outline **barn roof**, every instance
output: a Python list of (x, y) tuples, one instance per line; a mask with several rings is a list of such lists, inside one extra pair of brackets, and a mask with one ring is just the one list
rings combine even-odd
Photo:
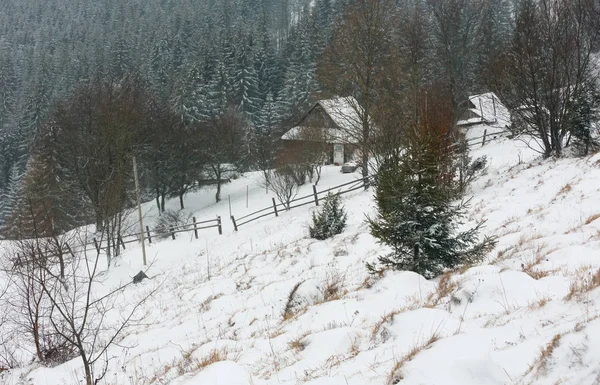
[(502, 104), (497, 96), (492, 92), (482, 94), (469, 96), (469, 106), (468, 110), (473, 114), (470, 118), (460, 120), (456, 123), (460, 126), (482, 123), (493, 124), (504, 126), (510, 123), (510, 114), (507, 108)]

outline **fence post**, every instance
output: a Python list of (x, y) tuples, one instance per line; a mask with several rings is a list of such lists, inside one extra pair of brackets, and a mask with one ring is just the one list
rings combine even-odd
[(170, 230), (173, 241), (174, 240), (176, 239), (175, 236), (174, 228), (172, 227), (171, 226)]
[(219, 235), (222, 235), (222, 226), (221, 217), (219, 216), (217, 216), (218, 227)]
[(152, 241), (152, 240), (150, 232), (149, 226), (146, 226), (147, 236), (148, 240), (151, 245)]
[(273, 196), (272, 200), (273, 204), (274, 212), (276, 216), (277, 218), (278, 216), (278, 210), (277, 210), (275, 198)]
[(313, 190), (315, 202), (316, 206), (319, 206), (319, 202), (317, 190), (316, 185), (313, 185)]
[(486, 141), (487, 132), (487, 128), (486, 130), (485, 128), (482, 142), (482, 146), (484, 146)]
[(97, 238), (93, 238), (93, 241), (98, 254), (100, 253), (100, 247), (96, 239)]
[(237, 233), (238, 229), (235, 219), (233, 215), (230, 216), (232, 217), (230, 217), (234, 227), (234, 229)]
[(193, 217), (194, 233), (196, 239), (198, 239), (198, 232), (197, 228), (196, 219), (197, 218)]

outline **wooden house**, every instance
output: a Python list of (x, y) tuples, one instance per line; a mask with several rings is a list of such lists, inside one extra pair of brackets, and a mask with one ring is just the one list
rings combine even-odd
[(359, 112), (361, 108), (353, 97), (340, 98), (321, 100), (315, 103), (294, 127), (287, 131), (281, 138), (281, 148), (277, 157), (277, 164), (295, 163), (301, 162), (307, 154), (323, 153), (323, 163), (341, 165), (358, 157), (357, 142), (352, 133), (358, 131), (362, 126)]

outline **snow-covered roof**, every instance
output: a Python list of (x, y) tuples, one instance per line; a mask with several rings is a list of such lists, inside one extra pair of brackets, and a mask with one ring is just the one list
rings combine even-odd
[(510, 123), (510, 114), (507, 108), (502, 104), (497, 96), (492, 92), (482, 94), (469, 96), (469, 100), (471, 105), (468, 110), (475, 116), (467, 119), (459, 120), (457, 124), (460, 126), (465, 125), (470, 125), (479, 123), (496, 124), (504, 126)]
[(357, 100), (353, 97), (339, 97), (337, 98), (320, 100), (318, 103), (332, 119), (337, 126), (343, 130), (348, 130), (346, 131), (361, 129), (362, 127), (362, 122), (361, 115), (363, 111)]
[(314, 127), (300, 126), (295, 126), (284, 134), (281, 139), (286, 140), (297, 140), (310, 141), (311, 137), (320, 139), (328, 143), (354, 143), (355, 141), (346, 133), (342, 130), (335, 128), (319, 128), (324, 131), (316, 135), (310, 132), (315, 129)]
[[(315, 106), (320, 106), (331, 119), (336, 127), (323, 127), (327, 131), (322, 134), (327, 138), (327, 143), (357, 143), (356, 137), (360, 135), (352, 134), (362, 129), (362, 121), (361, 116), (362, 112), (362, 108), (354, 97), (336, 97), (338, 98), (326, 99), (318, 101)], [(302, 126), (295, 126), (284, 134), (281, 139), (286, 140), (306, 140), (306, 137), (311, 135), (305, 135), (310, 128)]]

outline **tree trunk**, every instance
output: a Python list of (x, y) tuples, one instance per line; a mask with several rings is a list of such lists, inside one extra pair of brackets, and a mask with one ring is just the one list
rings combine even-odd
[(34, 316), (35, 320), (32, 323), (32, 333), (35, 345), (37, 358), (41, 362), (43, 362), (44, 358), (41, 349), (40, 339), (39, 332), (39, 325), (38, 318), (40, 318), (36, 315)]
[(422, 270), (419, 265), (420, 265), (420, 249), (418, 244), (415, 244), (414, 247), (413, 255), (414, 265), (415, 271), (419, 271), (421, 272)]
[(84, 369), (84, 371), (86, 379), (86, 385), (94, 385), (92, 375), (91, 366), (88, 360), (85, 352), (83, 349), (83, 347), (79, 347), (80, 354), (82, 361)]
[(362, 174), (363, 178), (365, 181), (365, 190), (369, 189), (369, 184), (367, 183), (366, 182), (369, 175), (368, 166), (368, 162), (369, 156), (368, 158), (368, 153), (366, 150), (365, 146), (363, 146), (362, 161)]
[(107, 262), (107, 267), (110, 267), (111, 263), (111, 241), (110, 226), (108, 225), (106, 225), (107, 230), (106, 232), (107, 246), (106, 250)]
[(96, 231), (96, 232), (100, 232), (103, 231), (103, 221), (102, 216), (100, 213), (100, 211), (98, 207), (97, 209), (96, 207), (95, 212)]
[(61, 280), (64, 280), (65, 278), (65, 267), (64, 256), (62, 250), (61, 251), (60, 246), (59, 244), (58, 255), (59, 260), (60, 276)]
[(220, 202), (221, 198), (221, 178), (222, 174), (221, 169), (221, 165), (216, 166), (218, 167), (213, 167), (213, 169), (217, 182), (217, 189), (215, 197), (217, 203)]
[(184, 198), (183, 200), (185, 192), (182, 190), (179, 195), (180, 207), (181, 211), (182, 210), (185, 208), (184, 205)]
[(161, 212), (162, 213), (161, 209), (160, 200), (159, 200), (161, 195), (158, 186), (156, 189), (156, 200), (157, 208), (160, 216)]
[(161, 199), (160, 210), (163, 214), (165, 211), (165, 195), (164, 192), (161, 196)]

